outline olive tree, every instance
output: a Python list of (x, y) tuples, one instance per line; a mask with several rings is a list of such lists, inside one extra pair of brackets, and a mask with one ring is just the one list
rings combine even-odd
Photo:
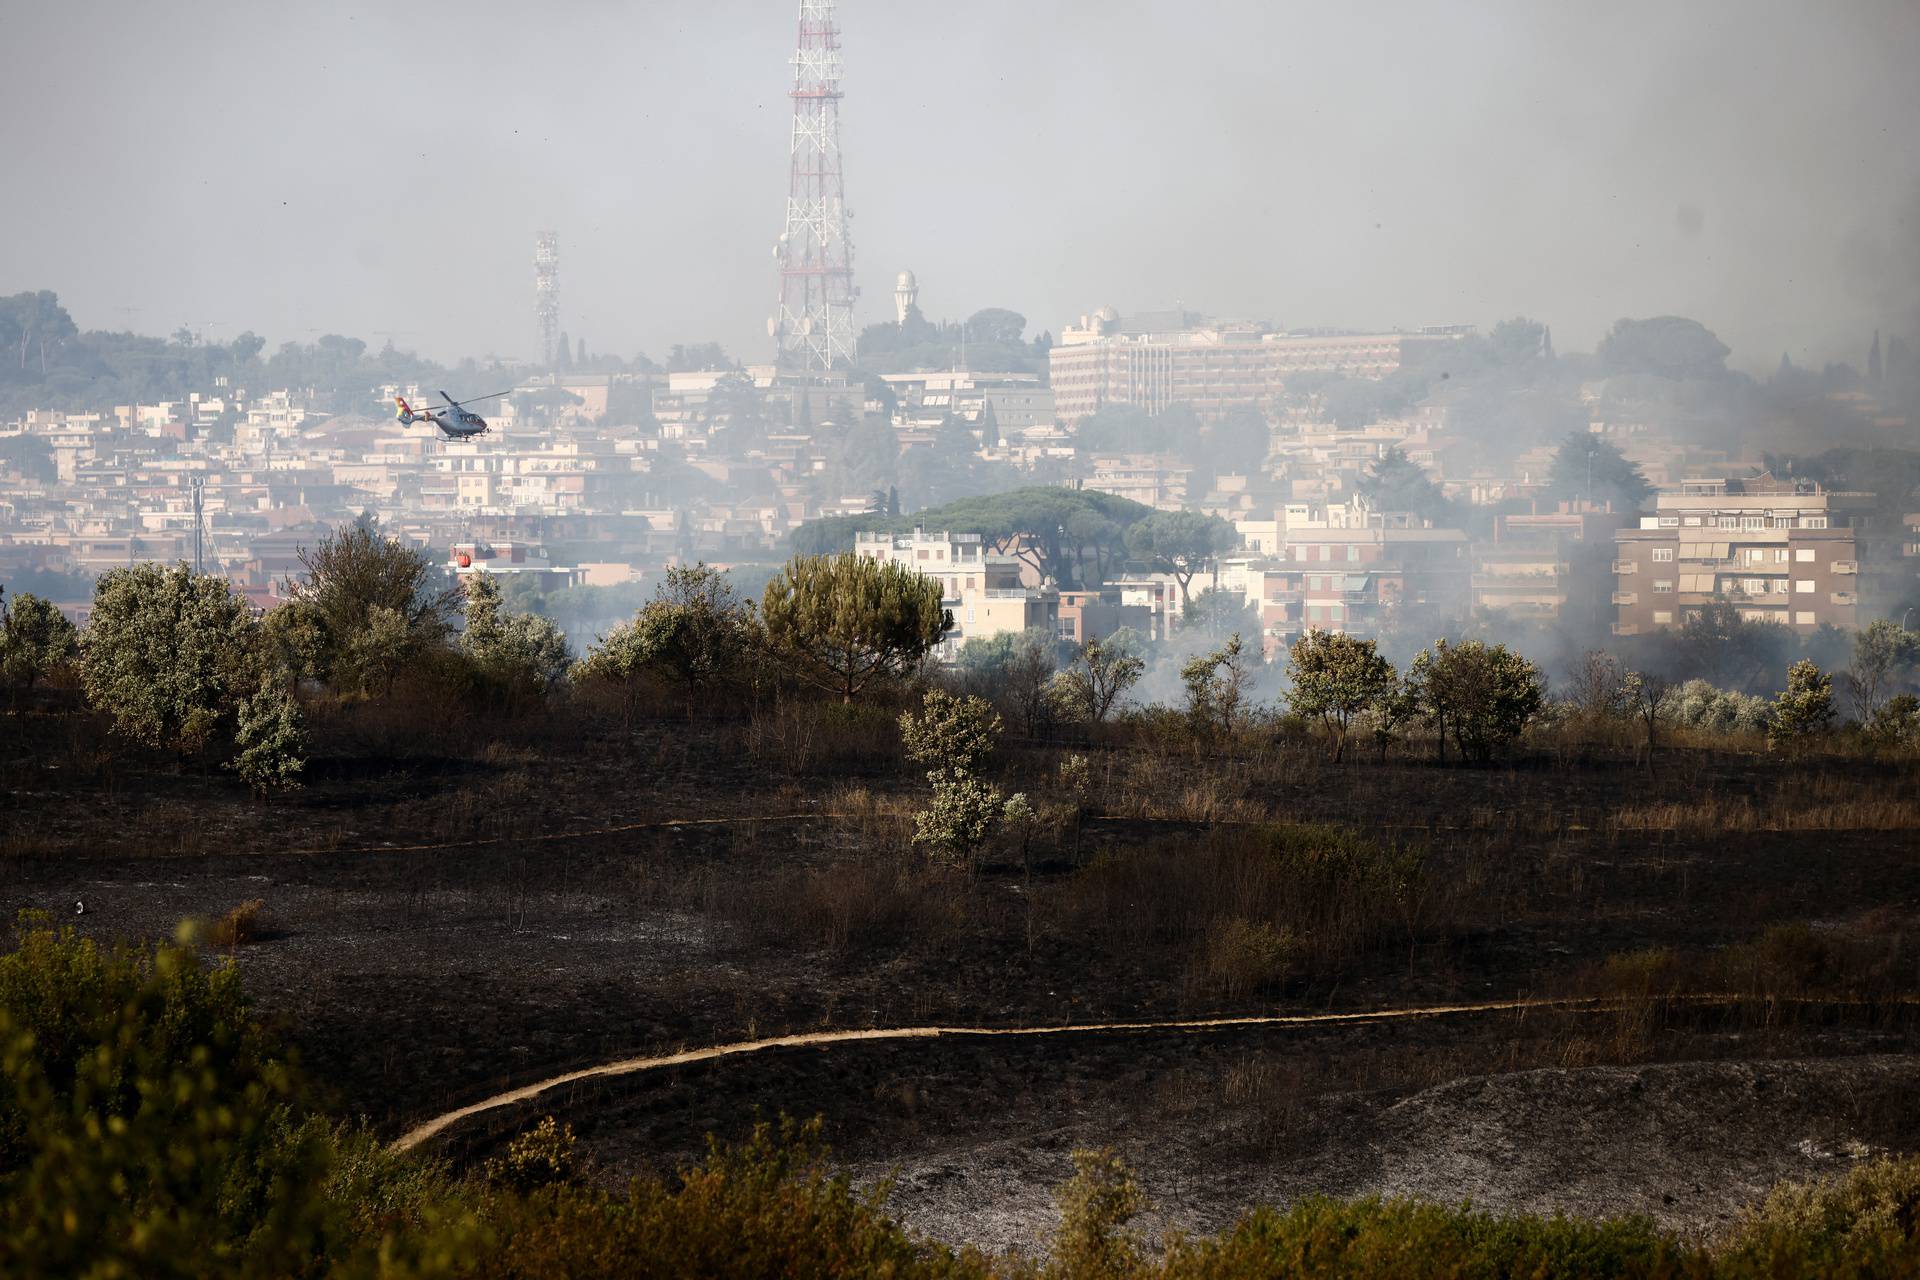
[(1437, 727), (1443, 761), (1449, 733), (1463, 758), (1484, 763), (1516, 739), (1546, 702), (1545, 686), (1538, 667), (1502, 645), (1474, 640), (1451, 646), (1443, 639), (1415, 657), (1410, 676), (1424, 719)]
[(552, 621), (537, 615), (506, 610), (499, 582), (493, 575), (481, 572), (466, 579), (466, 627), (461, 638), (461, 647), (486, 675), (509, 684), (525, 683), (542, 688), (564, 677), (571, 660), (564, 635)]
[(1291, 647), (1288, 657), (1288, 673), (1291, 683), (1286, 697), (1291, 708), (1297, 715), (1319, 720), (1328, 738), (1330, 755), (1337, 761), (1343, 757), (1350, 724), (1354, 718), (1383, 703), (1399, 686), (1393, 666), (1378, 653), (1375, 641), (1311, 628)]
[(1864, 723), (1870, 723), (1887, 699), (1897, 693), (1902, 682), (1920, 662), (1920, 632), (1910, 632), (1889, 620), (1882, 619), (1874, 622), (1856, 634), (1850, 663), (1846, 671), (1847, 684), (1858, 718)]
[(853, 554), (793, 558), (767, 585), (760, 609), (768, 652), (798, 679), (849, 702), (875, 684), (900, 677), (924, 659), (952, 626), (952, 614), (943, 607), (940, 583), (903, 566)]
[(78, 650), (78, 630), (55, 605), (35, 595), (22, 592), (9, 602), (0, 597), (0, 675), (7, 683), (30, 688), (71, 658)]
[(916, 815), (916, 842), (926, 846), (933, 858), (950, 863), (964, 862), (987, 837), (1006, 806), (999, 791), (979, 775), (999, 740), (1003, 720), (984, 699), (934, 689), (925, 693), (920, 713), (904, 712), (900, 719), (903, 749), (909, 759), (928, 766), (927, 777), (933, 788), (930, 806)]
[(693, 718), (702, 696), (729, 684), (748, 668), (757, 636), (752, 604), (738, 600), (725, 574), (702, 563), (691, 567), (670, 567), (653, 597), (631, 621), (615, 628), (581, 664), (577, 675), (625, 684), (644, 672), (679, 687), (685, 695), (688, 719)]
[(169, 569), (150, 564), (109, 571), (96, 585), (91, 621), (83, 642), (82, 679), (89, 701), (112, 716), (116, 730), (148, 746), (170, 750), (182, 757), (192, 754), (230, 730), (238, 701), (262, 684), (255, 624), (246, 605), (222, 578), (192, 574), (184, 565)]
[(1054, 700), (1061, 709), (1074, 718), (1096, 724), (1103, 723), (1121, 697), (1143, 677), (1145, 661), (1132, 650), (1132, 633), (1122, 631), (1104, 640), (1089, 640), (1078, 651), (1066, 669), (1055, 677), (1052, 687)]
[(1247, 694), (1252, 685), (1258, 654), (1247, 651), (1237, 632), (1219, 649), (1193, 657), (1182, 666), (1180, 674), (1186, 690), (1188, 722), (1194, 735), (1201, 738), (1234, 733), (1240, 726)]
[(387, 668), (354, 664), (353, 646), (375, 623), (375, 609), (390, 611), (381, 618), (391, 640), (391, 620), (395, 615), (403, 622), (404, 658), (447, 642), (459, 616), (463, 592), (424, 551), (384, 535), (372, 521), (363, 520), (334, 531), (313, 548), (298, 552), (305, 574), (287, 583), (290, 597), (307, 605), (326, 638), (326, 678), (385, 679)]
[(1824, 734), (1831, 726), (1835, 715), (1832, 678), (1809, 659), (1801, 659), (1787, 669), (1787, 688), (1776, 697), (1769, 717), (1768, 734), (1771, 743), (1793, 745)]

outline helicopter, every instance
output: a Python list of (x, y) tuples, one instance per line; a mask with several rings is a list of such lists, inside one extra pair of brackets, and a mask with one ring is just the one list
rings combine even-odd
[(456, 440), (467, 440), (489, 432), (490, 428), (485, 419), (467, 409), (467, 405), (500, 398), (513, 393), (513, 389), (499, 393), (470, 398), (465, 401), (455, 401), (443, 390), (437, 393), (446, 403), (446, 408), (426, 407), (415, 409), (400, 395), (394, 397), (397, 408), (396, 419), (407, 426), (419, 421), (429, 422), (438, 427), (446, 438)]

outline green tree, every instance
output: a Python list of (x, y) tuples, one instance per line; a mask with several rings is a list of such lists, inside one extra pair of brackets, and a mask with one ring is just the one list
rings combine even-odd
[(118, 731), (149, 746), (168, 749), (185, 758), (230, 729), (238, 699), (254, 692), (262, 683), (254, 625), (247, 607), (222, 578), (192, 574), (184, 564), (171, 569), (149, 564), (110, 571), (97, 583), (91, 620), (83, 642), (82, 682), (93, 705), (110, 713)]
[(1449, 524), (1457, 515), (1456, 508), (1429, 474), (1409, 457), (1401, 447), (1394, 445), (1385, 450), (1359, 481), (1357, 488), (1372, 504), (1375, 511), (1409, 513), (1440, 525)]
[(927, 766), (930, 779), (936, 776), (978, 775), (994, 751), (1004, 726), (1001, 718), (983, 697), (957, 695), (933, 688), (924, 694), (920, 712), (904, 712), (899, 720), (904, 754), (912, 761)]
[(1259, 655), (1245, 649), (1240, 635), (1235, 634), (1219, 649), (1193, 657), (1182, 666), (1180, 674), (1186, 692), (1188, 725), (1196, 737), (1232, 736), (1240, 728)]
[(1483, 763), (1514, 741), (1545, 705), (1545, 685), (1536, 666), (1502, 645), (1473, 640), (1450, 646), (1442, 639), (1416, 657), (1411, 673), (1425, 718), (1438, 728), (1442, 758), (1449, 733), (1463, 758)]
[(584, 664), (586, 673), (625, 682), (643, 671), (678, 687), (685, 695), (688, 719), (693, 719), (701, 699), (741, 678), (748, 666), (757, 638), (752, 604), (738, 600), (725, 573), (703, 564), (669, 567), (654, 596), (631, 621), (608, 636)]
[(364, 627), (352, 634), (335, 661), (335, 679), (363, 691), (378, 688), (384, 696), (389, 695), (399, 674), (422, 651), (422, 645), (402, 611), (374, 604), (366, 613)]
[(484, 673), (508, 686), (527, 685), (541, 690), (563, 678), (572, 660), (564, 636), (551, 621), (539, 615), (509, 611), (504, 604), (498, 579), (482, 571), (466, 578), (467, 624), (461, 638), (462, 648)]
[(1256, 636), (1262, 634), (1263, 628), (1258, 607), (1241, 592), (1225, 588), (1212, 587), (1202, 591), (1190, 599), (1183, 609), (1182, 624), (1184, 630), (1206, 636), (1209, 640), (1220, 641), (1233, 634)]
[(1081, 453), (1156, 453), (1170, 450), (1178, 441), (1170, 424), (1131, 404), (1113, 404), (1105, 406), (1080, 420), (1074, 431), (1075, 444)]
[(1637, 509), (1653, 490), (1638, 466), (1627, 459), (1615, 445), (1589, 432), (1579, 431), (1569, 435), (1555, 452), (1547, 480), (1547, 494), (1558, 499), (1585, 499), (1598, 502), (1611, 502), (1615, 510), (1629, 512)]
[(1262, 472), (1272, 447), (1272, 427), (1265, 414), (1254, 405), (1240, 404), (1229, 409), (1224, 419), (1209, 426), (1198, 435), (1199, 447), (1190, 460), (1210, 467), (1218, 473), (1231, 473), (1257, 476)]
[(1830, 729), (1835, 715), (1831, 677), (1810, 660), (1802, 659), (1788, 667), (1786, 687), (1775, 699), (1768, 722), (1769, 742), (1792, 745), (1820, 736)]
[(1173, 575), (1181, 591), (1183, 607), (1189, 602), (1189, 589), (1192, 579), (1218, 555), (1236, 545), (1237, 537), (1232, 526), (1218, 517), (1183, 510), (1170, 512), (1158, 511), (1133, 524), (1126, 532), (1126, 546), (1133, 556)]
[(851, 554), (838, 556), (796, 557), (768, 583), (760, 610), (769, 652), (799, 679), (849, 702), (877, 682), (899, 678), (925, 658), (952, 627), (952, 615), (943, 607), (940, 583), (903, 566)]
[(1870, 722), (1888, 698), (1895, 693), (1920, 661), (1920, 633), (1908, 631), (1889, 620), (1881, 619), (1856, 634), (1850, 662), (1846, 672), (1847, 684), (1859, 721)]
[(1497, 322), (1489, 334), (1489, 346), (1499, 364), (1511, 366), (1524, 366), (1542, 358), (1550, 348), (1546, 327), (1539, 322), (1523, 317)]
[(1725, 376), (1729, 348), (1699, 322), (1673, 315), (1640, 320), (1619, 319), (1595, 352), (1607, 374), (1641, 374), (1680, 379), (1712, 379)]
[(965, 324), (969, 342), (983, 342), (1015, 344), (1023, 341), (1026, 318), (1017, 312), (1002, 308), (987, 308), (975, 313)]
[(950, 864), (963, 864), (986, 839), (1005, 809), (1004, 797), (979, 774), (997, 744), (1002, 728), (1001, 718), (984, 699), (932, 689), (924, 695), (921, 713), (904, 712), (900, 720), (903, 748), (909, 759), (928, 766), (927, 778), (933, 789), (929, 807), (916, 814), (916, 842), (926, 846), (934, 859)]
[(75, 655), (79, 646), (78, 631), (55, 605), (31, 593), (21, 593), (8, 601), (0, 591), (0, 677), (10, 684), (31, 688)]
[(1145, 670), (1145, 662), (1134, 650), (1133, 632), (1121, 631), (1103, 640), (1090, 640), (1082, 645), (1067, 668), (1057, 677), (1054, 686), (1056, 703), (1071, 717), (1095, 724), (1103, 723), (1121, 697), (1141, 679)]
[(228, 766), (259, 795), (295, 787), (298, 774), (304, 769), (309, 745), (297, 702), (283, 686), (272, 683), (239, 700), (235, 735), (236, 755)]
[(1329, 751), (1336, 761), (1343, 757), (1350, 724), (1357, 717), (1377, 707), (1393, 695), (1399, 683), (1393, 666), (1378, 653), (1374, 640), (1314, 629), (1307, 631), (1289, 650), (1288, 673), (1291, 683), (1286, 697), (1294, 713), (1320, 721), (1329, 741)]
[[(325, 679), (340, 678), (334, 669), (353, 652), (373, 625), (373, 609), (386, 609), (403, 620), (405, 640), (400, 662), (446, 642), (459, 615), (462, 594), (458, 583), (450, 583), (425, 552), (383, 534), (369, 517), (329, 533), (315, 548), (299, 550), (304, 576), (287, 584), (289, 597), (309, 607), (326, 635)], [(360, 679), (370, 669), (389, 675), (389, 667), (361, 665), (347, 675)]]
[(1031, 486), (1000, 493), (965, 498), (888, 519), (865, 515), (826, 518), (808, 522), (795, 531), (790, 540), (795, 551), (804, 555), (821, 555), (854, 550), (856, 532), (908, 532), (916, 527), (980, 536), (987, 551), (1016, 556), (1047, 581), (1063, 585), (1074, 582), (1088, 550), (1111, 552), (1116, 536), (1113, 525), (1121, 532), (1153, 512), (1143, 504), (1097, 491), (1048, 486)]

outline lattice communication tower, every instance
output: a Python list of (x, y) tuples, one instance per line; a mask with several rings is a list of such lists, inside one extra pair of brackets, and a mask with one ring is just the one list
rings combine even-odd
[(800, 0), (794, 84), (790, 94), (794, 107), (790, 152), (790, 182), (784, 230), (776, 245), (780, 279), (780, 306), (769, 322), (783, 369), (820, 374), (852, 362), (855, 355), (853, 308), (855, 299), (839, 131), (842, 66), (834, 0)]
[(536, 300), (535, 315), (540, 344), (542, 366), (549, 368), (554, 366), (559, 329), (559, 303), (557, 234), (551, 231), (543, 231), (537, 238), (534, 260)]

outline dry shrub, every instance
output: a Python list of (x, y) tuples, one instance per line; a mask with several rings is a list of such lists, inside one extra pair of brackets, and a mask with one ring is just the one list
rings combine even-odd
[(1381, 844), (1336, 826), (1275, 824), (1221, 829), (1190, 840), (1168, 841), (1140, 853), (1104, 856), (1052, 891), (1049, 904), (1067, 933), (1092, 935), (1122, 954), (1157, 945), (1193, 947), (1204, 972), (1204, 950), (1215, 929), (1233, 918), (1263, 924), (1294, 939), (1298, 963), (1309, 969), (1329, 969), (1362, 952), (1388, 945), (1408, 946), (1410, 935), (1445, 925), (1460, 877), (1444, 878), (1428, 868), (1418, 851)]
[(805, 946), (842, 954), (912, 940), (924, 942), (948, 937), (967, 920), (969, 888), (965, 878), (925, 867), (916, 860), (879, 858), (842, 860), (817, 868), (794, 868), (754, 882), (719, 876), (709, 881), (704, 907), (729, 924), (741, 942), (750, 946)]
[(266, 924), (264, 901), (255, 899), (236, 906), (207, 928), (207, 940), (210, 945), (231, 948), (252, 943), (264, 936)]
[(1759, 797), (1710, 794), (1690, 796), (1682, 801), (1622, 807), (1609, 819), (1615, 831), (1671, 831), (1702, 835), (1752, 831), (1909, 831), (1920, 827), (1920, 779), (1907, 776), (1784, 769)]
[(1206, 936), (1203, 951), (1203, 971), (1208, 982), (1223, 991), (1231, 1001), (1272, 986), (1288, 973), (1302, 949), (1301, 939), (1288, 928), (1277, 929), (1267, 921), (1251, 921), (1239, 916), (1216, 922)]
[(890, 772), (897, 770), (901, 756), (896, 712), (891, 707), (864, 703), (831, 703), (783, 697), (754, 708), (745, 731), (746, 751), (756, 759), (792, 775), (805, 773)]

